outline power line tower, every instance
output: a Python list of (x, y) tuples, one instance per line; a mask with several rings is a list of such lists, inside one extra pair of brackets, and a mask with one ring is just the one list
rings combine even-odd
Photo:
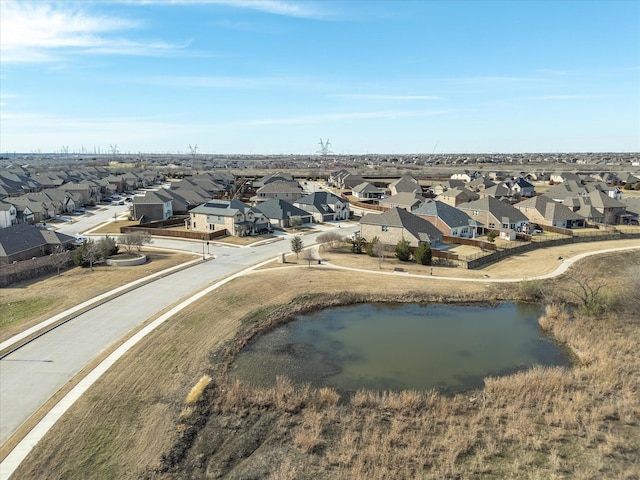
[(319, 144), (321, 149), (316, 152), (319, 153), (324, 156), (329, 155), (327, 154), (333, 153), (329, 148), (331, 144), (330, 143), (328, 138), (324, 143), (321, 137)]

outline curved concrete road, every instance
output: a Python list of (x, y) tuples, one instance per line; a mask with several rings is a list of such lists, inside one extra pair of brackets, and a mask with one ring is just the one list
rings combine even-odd
[[(153, 281), (96, 306), (4, 357), (0, 361), (0, 444), (4, 443), (19, 427), (65, 384), (101, 353), (150, 318), (171, 305), (214, 282), (265, 260), (272, 260), (281, 254), (290, 252), (290, 235), (284, 234), (259, 246), (230, 247), (217, 244), (210, 244), (208, 257), (215, 256), (215, 260), (208, 260), (170, 274), (156, 274)], [(2, 349), (10, 346), (26, 336), (26, 332), (2, 342)], [(302, 236), (304, 243), (308, 245), (315, 242), (321, 231)], [(183, 249), (201, 249), (201, 243), (178, 242)], [(35, 330), (80, 308), (76, 307), (38, 326)], [(354, 225), (341, 229), (346, 236), (358, 228)], [(6, 467), (4, 461), (0, 466), (0, 475), (4, 478)], [(163, 244), (167, 241), (159, 241), (154, 244)]]
[[(157, 292), (161, 293), (160, 297), (177, 298), (173, 295), (202, 288), (201, 282), (208, 279), (207, 270), (211, 265), (225, 265), (217, 261), (204, 263), (152, 283), (121, 297), (116, 306), (112, 305), (113, 300), (105, 307), (110, 313), (108, 321), (101, 317), (104, 313), (100, 306), (96, 308), (96, 314), (69, 323), (75, 327), (72, 332), (63, 330), (60, 335), (55, 331), (41, 338), (48, 339), (36, 348), (23, 348), (3, 361), (15, 362), (20, 367), (12, 368), (6, 379), (13, 379), (13, 384), (6, 384), (4, 368), (0, 372), (0, 380), (3, 386), (0, 408), (5, 419), (5, 399), (9, 402), (9, 409), (24, 403), (25, 396), (36, 397), (32, 389), (39, 386), (37, 379), (42, 378), (46, 398), (42, 395), (31, 399), (23, 410), (30, 411), (21, 422), (14, 421), (7, 429), (13, 431), (34, 412), (65, 382), (76, 374), (69, 374), (74, 368), (60, 369), (56, 364), (68, 359), (75, 365), (78, 371), (100, 352), (94, 349), (96, 344), (102, 344), (105, 348), (124, 336), (148, 317), (168, 306), (167, 299), (158, 299)], [(144, 328), (113, 353), (72, 390), (19, 444), (0, 465), (0, 480), (8, 479), (26, 456), (48, 430), (86, 389), (120, 357), (147, 334), (178, 311), (202, 296), (244, 272), (239, 272), (189, 298)], [(566, 260), (552, 273), (532, 278), (548, 278), (562, 274), (573, 263), (586, 256), (640, 247), (625, 247), (581, 254)], [(269, 247), (270, 255), (264, 252), (270, 262), (275, 255), (289, 250), (288, 242), (276, 242)], [(451, 279), (460, 281), (503, 282), (521, 280), (515, 279)], [(226, 266), (236, 265), (237, 257), (246, 255), (247, 247), (237, 250), (235, 261), (231, 260)], [(25, 381), (24, 368), (28, 369), (30, 380)], [(317, 234), (306, 239), (307, 244), (314, 240)], [(56, 381), (46, 380), (45, 371)], [(7, 385), (11, 386), (8, 396), (4, 397)], [(114, 311), (119, 312), (124, 319), (120, 321)], [(370, 273), (391, 274), (387, 272), (366, 271)], [(423, 275), (406, 275), (428, 278)], [(327, 265), (331, 268), (345, 268), (335, 266)], [(195, 269), (197, 275), (189, 274)], [(350, 234), (351, 228), (343, 231)], [(51, 349), (49, 353), (42, 347)], [(22, 392), (22, 397), (15, 392)]]

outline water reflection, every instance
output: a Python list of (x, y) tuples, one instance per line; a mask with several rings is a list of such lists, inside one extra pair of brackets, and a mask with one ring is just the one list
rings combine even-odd
[(436, 388), (450, 392), (481, 386), (483, 377), (509, 373), (535, 365), (570, 365), (568, 354), (539, 332), (537, 319), (541, 312), (535, 305), (504, 304), (494, 307), (481, 306), (360, 304), (353, 306), (327, 309), (302, 317), (256, 338), (245, 347), (232, 366), (231, 375), (256, 386), (273, 386), (277, 375), (285, 375), (297, 383), (310, 383), (314, 386), (330, 386), (341, 391), (352, 391), (362, 388), (377, 390), (426, 389)]

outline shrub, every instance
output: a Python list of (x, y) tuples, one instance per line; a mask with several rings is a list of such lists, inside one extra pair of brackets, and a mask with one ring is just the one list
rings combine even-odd
[(196, 383), (187, 396), (184, 403), (191, 404), (198, 402), (202, 397), (204, 391), (207, 386), (211, 383), (212, 379), (209, 375), (205, 375)]
[(496, 231), (492, 230), (487, 233), (487, 240), (492, 243), (496, 241), (495, 240), (498, 235), (498, 234)]
[(403, 239), (398, 242), (396, 246), (395, 253), (396, 257), (401, 261), (409, 261), (411, 257), (411, 252), (410, 243), (405, 239)]
[(376, 246), (379, 242), (379, 238), (376, 236), (367, 244), (366, 249), (366, 253), (371, 257), (377, 256), (375, 254)]
[(531, 280), (529, 281), (523, 281), (518, 284), (518, 296), (521, 301), (537, 301), (542, 299), (544, 295), (543, 286), (543, 282), (540, 280)]
[(420, 244), (414, 255), (415, 260), (418, 264), (425, 265), (431, 265), (432, 261), (432, 252), (429, 244), (424, 243)]

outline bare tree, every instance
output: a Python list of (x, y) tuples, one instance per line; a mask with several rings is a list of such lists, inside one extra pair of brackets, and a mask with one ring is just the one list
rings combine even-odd
[(88, 263), (92, 272), (94, 264), (98, 262), (101, 258), (101, 249), (99, 245), (93, 240), (89, 240), (84, 243), (84, 247), (83, 256), (84, 261)]
[(310, 268), (312, 262), (316, 260), (315, 257), (311, 248), (306, 248), (302, 253), (302, 259), (307, 261), (308, 263), (308, 267)]
[(379, 269), (382, 269), (382, 264), (385, 258), (389, 252), (389, 247), (378, 240), (373, 246), (373, 255), (378, 258), (379, 265)]
[(143, 245), (152, 243), (152, 238), (148, 233), (144, 232), (132, 232), (121, 235), (118, 240), (118, 243), (124, 247), (128, 254), (132, 254), (135, 248), (136, 252), (140, 252)]
[(321, 234), (317, 237), (317, 242), (324, 245), (328, 245), (332, 249), (336, 248), (344, 241), (344, 237), (338, 233), (333, 231), (328, 231)]
[(53, 263), (57, 270), (57, 275), (59, 276), (62, 268), (66, 266), (69, 262), (70, 255), (67, 250), (63, 249), (61, 245), (57, 245), (53, 254)]
[(603, 312), (606, 307), (606, 302), (602, 291), (606, 284), (605, 278), (599, 275), (595, 269), (588, 266), (588, 264), (581, 262), (569, 270), (566, 277), (569, 282), (569, 288), (567, 288), (567, 292), (578, 301), (581, 310), (590, 315), (596, 315)]

